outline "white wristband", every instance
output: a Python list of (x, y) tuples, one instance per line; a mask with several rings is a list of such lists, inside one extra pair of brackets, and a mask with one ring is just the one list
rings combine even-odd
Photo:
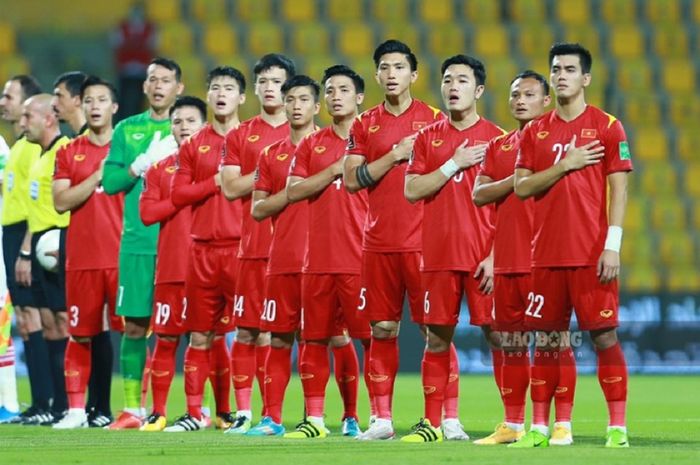
[(622, 227), (618, 226), (609, 226), (604, 248), (606, 250), (610, 250), (619, 253), (621, 248), (621, 243), (623, 231)]
[(455, 161), (451, 158), (441, 165), (439, 169), (447, 178), (451, 178), (453, 176), (459, 171), (459, 167)]

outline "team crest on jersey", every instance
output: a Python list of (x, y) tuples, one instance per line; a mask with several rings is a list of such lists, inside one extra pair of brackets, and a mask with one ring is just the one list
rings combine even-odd
[(438, 139), (431, 141), (431, 145), (434, 147), (438, 147), (441, 146), (444, 142), (444, 140)]
[(174, 166), (167, 166), (165, 170), (168, 174), (172, 174), (176, 171), (176, 167)]
[(198, 148), (198, 151), (201, 153), (207, 153), (212, 148), (208, 145), (203, 145)]
[(503, 146), (502, 144), (501, 150), (505, 152), (513, 150), (514, 144), (504, 144)]
[(547, 131), (540, 131), (542, 132), (538, 132), (537, 135), (538, 139), (545, 139), (549, 134), (549, 132)]
[(145, 134), (143, 133), (134, 133), (133, 135), (132, 133), (132, 138), (138, 141), (139, 140), (143, 139), (145, 136)]
[(84, 154), (77, 154), (75, 155), (74, 156), (74, 160), (75, 160), (79, 162), (83, 161), (86, 159), (86, 155)]
[(581, 138), (589, 138), (593, 139), (597, 136), (597, 132), (596, 129), (582, 129), (581, 132)]
[(286, 160), (289, 156), (289, 154), (285, 153), (281, 153), (283, 154), (279, 154), (276, 156), (277, 160), (282, 161)]
[(247, 138), (247, 141), (252, 143), (257, 142), (260, 138), (260, 136), (256, 134), (254, 135), (252, 135)]
[(370, 126), (368, 129), (370, 133), (376, 133), (380, 128), (380, 126), (378, 125), (373, 125), (375, 126)]
[(427, 122), (419, 121), (414, 121), (412, 124), (412, 130), (414, 131), (418, 131), (422, 129), (428, 125), (428, 123)]
[(326, 147), (324, 146), (315, 146), (314, 149), (315, 152), (319, 154), (321, 154), (325, 152), (326, 151)]

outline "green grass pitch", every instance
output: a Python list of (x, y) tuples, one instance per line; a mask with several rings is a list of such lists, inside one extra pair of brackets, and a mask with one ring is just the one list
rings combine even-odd
[[(341, 405), (334, 380), (328, 386), (327, 423), (333, 434), (325, 440), (301, 440), (232, 438), (214, 430), (182, 434), (144, 433), (136, 431), (115, 432), (99, 430), (52, 431), (48, 428), (0, 425), (0, 464), (95, 464), (104, 465), (232, 463), (251, 465), (306, 464), (340, 465), (389, 464), (424, 464), (457, 463), (515, 465), (552, 463), (563, 464), (700, 464), (700, 406), (698, 399), (699, 378), (687, 376), (631, 376), (628, 418), (631, 448), (626, 450), (608, 450), (603, 447), (607, 414), (596, 377), (581, 376), (578, 383), (573, 423), (575, 444), (569, 447), (529, 450), (510, 450), (500, 446), (484, 447), (462, 442), (418, 445), (402, 444), (398, 440), (366, 443), (339, 436)], [(460, 417), (472, 439), (484, 436), (501, 420), (502, 410), (492, 378), (487, 376), (462, 376)], [(394, 405), (396, 430), (399, 435), (405, 434), (421, 415), (423, 403), (419, 375), (401, 375), (397, 381)], [(301, 384), (295, 375), (288, 388), (284, 412), (286, 428), (291, 429), (302, 416)], [(172, 386), (168, 417), (173, 418), (184, 412), (183, 378), (178, 377)], [(113, 407), (120, 407), (121, 381), (115, 378)], [(360, 415), (367, 413), (367, 399), (361, 386)], [(27, 380), (20, 380), (21, 399), (28, 399)], [(253, 408), (259, 411), (260, 401), (256, 397)], [(364, 429), (367, 417), (360, 419)]]

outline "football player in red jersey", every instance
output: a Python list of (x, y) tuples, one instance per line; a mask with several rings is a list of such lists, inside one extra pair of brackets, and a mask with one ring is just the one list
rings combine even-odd
[(295, 64), (288, 58), (279, 54), (269, 54), (260, 58), (254, 67), (255, 93), (260, 103), (260, 114), (244, 122), (226, 135), (222, 190), (229, 200), (241, 198), (243, 214), (234, 310), (237, 328), (236, 337), (232, 347), (232, 376), (237, 407), (236, 421), (226, 433), (233, 434), (243, 434), (250, 429), (252, 420), (251, 399), (253, 380), (257, 377), (259, 387), (262, 394), (264, 383), (264, 364), (269, 352), (270, 335), (259, 328), (264, 298), (265, 277), (272, 233), (270, 218), (257, 223), (251, 216), (251, 195), (254, 185), (254, 174), (260, 153), (263, 148), (289, 135), (289, 127), (282, 99), (281, 85), (295, 74)]
[(240, 201), (228, 201), (221, 191), (221, 165), (225, 136), (231, 129), (239, 125), (238, 109), (245, 99), (245, 79), (239, 70), (225, 66), (214, 68), (208, 75), (207, 100), (215, 118), (181, 145), (178, 154), (178, 166), (173, 180), (172, 201), (176, 208), (192, 206), (191, 236), (193, 240), (185, 280), (185, 296), (188, 302), (184, 323), (191, 336), (185, 356), (184, 366), (187, 413), (175, 421), (174, 425), (164, 428), (166, 432), (196, 431), (205, 426), (201, 410), (204, 385), (210, 374), (216, 402), (217, 427), (228, 428), (233, 421), (230, 409), (230, 357), (223, 335), (233, 329), (232, 308), (236, 278), (237, 256), (240, 239), (242, 214)]
[[(454, 332), (459, 318), (462, 296), (466, 295), (471, 324), (481, 328), (492, 350), (494, 368), (500, 368), (501, 354), (498, 334), (491, 330), (493, 302), (491, 294), (493, 274), (492, 252), (493, 230), (493, 207), (478, 208), (471, 201), (472, 188), (488, 142), (505, 133), (496, 125), (478, 115), (477, 104), (484, 91), (486, 72), (483, 64), (471, 56), (457, 55), (444, 60), (441, 67), (442, 83), (441, 92), (449, 117), (422, 130), (415, 141), (413, 154), (406, 173), (405, 196), (411, 202), (424, 201), (421, 274), (423, 290), (423, 317), (428, 329), (426, 346), (422, 363), (422, 375), (425, 400), (425, 416), (412, 433), (401, 439), (407, 442), (425, 442), (442, 441), (443, 435), (448, 439), (467, 439), (455, 412), (446, 411), (444, 422), (445, 392), (450, 382), (450, 354)], [(499, 387), (499, 370), (495, 369), (496, 383)]]
[[(549, 85), (544, 77), (533, 71), (528, 70), (517, 75), (511, 83), (509, 101), (510, 111), (520, 126), (506, 135), (494, 139), (490, 142), (474, 186), (473, 199), (477, 207), (494, 203), (496, 210), (494, 244), (494, 329), (500, 332), (504, 355), (501, 370), (501, 391), (505, 412), (505, 419), (492, 434), (474, 442), (480, 446), (513, 442), (524, 434), (525, 403), (530, 374), (530, 356), (525, 337), (527, 329), (524, 324), (525, 310), (528, 306), (528, 295), (531, 290), (531, 255), (533, 200), (520, 201), (513, 191), (514, 168), (522, 130), (528, 122), (542, 115), (551, 100), (549, 96)], [(570, 364), (565, 367), (570, 371), (573, 366), (573, 379), (575, 384), (575, 365)], [(557, 416), (564, 414), (565, 409), (557, 405)], [(567, 387), (567, 393), (573, 400), (573, 390)]]
[[(153, 411), (139, 430), (144, 431), (162, 431), (166, 425), (166, 407), (169, 390), (175, 373), (176, 353), (180, 336), (184, 334), (183, 319), (187, 304), (185, 296), (185, 278), (187, 266), (187, 254), (173, 252), (190, 249), (192, 244), (190, 235), (191, 223), (191, 207), (177, 208), (173, 205), (171, 197), (171, 185), (177, 166), (177, 151), (170, 156), (158, 162), (146, 171), (144, 178), (144, 187), (140, 200), (140, 216), (146, 226), (160, 222), (154, 292), (154, 309), (151, 326), (156, 336), (156, 343), (151, 362), (151, 382), (153, 401)], [(171, 129), (178, 146), (198, 131), (206, 123), (207, 111), (206, 105), (199, 97), (181, 96), (170, 109)]]
[(261, 421), (247, 432), (247, 436), (280, 436), (285, 430), (281, 423), (282, 407), (285, 391), (291, 375), (291, 350), (301, 319), (302, 308), (301, 295), (301, 275), (306, 247), (306, 237), (308, 229), (308, 210), (306, 201), (290, 204), (286, 191), (287, 179), (295, 151), (302, 140), (316, 129), (314, 118), (318, 113), (320, 87), (312, 78), (302, 75), (296, 75), (285, 82), (282, 87), (283, 100), (290, 125), (290, 135), (264, 149), (258, 161), (251, 214), (258, 222), (271, 216), (273, 231), (266, 277), (265, 302), (260, 324), (261, 331), (271, 331), (271, 348), (265, 366), (264, 415)]
[(408, 292), (412, 321), (423, 324), (423, 310), (419, 268), (421, 244), (420, 231), (423, 210), (422, 203), (410, 204), (403, 196), (404, 175), (417, 133), (421, 129), (445, 117), (439, 110), (411, 97), (411, 85), (418, 77), (416, 57), (407, 45), (397, 40), (388, 40), (378, 46), (373, 56), (377, 71), (375, 76), (385, 95), (384, 102), (362, 113), (351, 127), (343, 170), (343, 180), (350, 193), (368, 189), (368, 214), (364, 229), (360, 295), (358, 309), (370, 321), (372, 328), (369, 362), (370, 398), (374, 399), (369, 428), (357, 438), (364, 440), (393, 438), (392, 409), (393, 390), (399, 362), (397, 338), (405, 293)]
[(112, 84), (93, 76), (88, 78), (81, 86), (80, 95), (89, 130), (88, 134), (78, 137), (57, 153), (53, 185), (54, 206), (59, 213), (71, 211), (71, 220), (67, 231), (66, 254), (66, 298), (69, 317), (69, 340), (65, 355), (65, 382), (69, 405), (68, 414), (52, 427), (59, 429), (86, 428), (88, 419), (85, 409), (85, 394), (91, 370), (91, 338), (109, 329), (104, 322), (109, 321), (113, 330), (123, 331), (123, 320), (115, 315), (115, 302), (117, 290), (118, 255), (124, 195), (108, 196), (101, 187), (102, 169), (109, 149), (113, 131), (112, 119), (118, 108), (115, 89)]
[[(550, 81), (556, 96), (556, 108), (528, 124), (522, 133), (515, 174), (515, 193), (522, 199), (534, 197), (532, 296), (525, 317), (526, 324), (533, 329), (552, 332), (560, 341), (560, 332), (568, 330), (573, 306), (580, 329), (589, 331), (598, 355), (598, 377), (608, 406), (609, 418), (606, 447), (629, 447), (625, 418), (628, 376), (624, 354), (617, 337), (619, 295), (618, 291), (619, 257), (626, 200), (627, 173), (633, 169), (624, 127), (615, 117), (585, 103), (585, 89), (591, 82), (591, 53), (579, 44), (560, 43), (553, 46), (549, 51)], [(537, 347), (531, 377), (531, 395), (533, 402), (533, 420), (531, 430), (511, 447), (540, 447), (548, 445), (550, 404), (558, 386), (559, 368), (551, 352), (560, 350), (550, 339)]]
[(287, 195), (291, 202), (308, 201), (309, 207), (308, 233), (302, 280), (302, 338), (304, 342), (300, 363), (307, 418), (288, 437), (304, 438), (325, 437), (324, 414), (325, 391), (330, 373), (327, 345), (333, 341), (336, 377), (345, 405), (342, 434), (353, 437), (360, 433), (357, 417), (357, 398), (359, 367), (356, 353), (350, 337), (360, 340), (365, 349), (365, 376), (367, 376), (370, 331), (369, 322), (357, 312), (357, 299), (360, 289), (361, 248), (362, 232), (367, 212), (367, 193), (363, 190), (352, 196), (342, 185), (342, 167), (349, 131), (364, 97), (364, 80), (355, 72), (343, 64), (327, 68), (322, 80), (326, 105), (333, 120), (332, 125), (309, 136), (297, 148), (287, 184)]

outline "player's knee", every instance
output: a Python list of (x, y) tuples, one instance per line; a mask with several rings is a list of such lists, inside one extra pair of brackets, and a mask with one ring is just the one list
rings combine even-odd
[(399, 332), (399, 322), (391, 321), (380, 321), (372, 323), (372, 337), (379, 339), (388, 339), (393, 337), (397, 337)]
[(148, 319), (138, 318), (126, 318), (125, 321), (124, 335), (129, 338), (136, 339), (146, 337), (149, 325)]
[(238, 327), (236, 334), (236, 342), (247, 344), (251, 344), (256, 343), (256, 339), (258, 338), (258, 332), (251, 328), (244, 328)]
[(254, 341), (257, 346), (265, 346), (270, 345), (271, 341), (271, 333), (269, 332), (257, 332), (254, 338)]
[(71, 336), (71, 339), (75, 342), (79, 344), (87, 344), (91, 342), (91, 337), (79, 336)]
[(178, 342), (179, 337), (178, 336), (166, 335), (157, 335), (158, 339), (168, 342), (174, 343)]
[(273, 333), (271, 336), (271, 347), (275, 349), (290, 349), (293, 345), (295, 337), (294, 333)]
[(450, 346), (450, 342), (440, 337), (436, 334), (428, 331), (428, 335), (426, 339), (426, 346), (428, 351), (435, 353), (445, 352), (449, 350)]
[(490, 328), (490, 326), (481, 326), (483, 334), (491, 349), (497, 350), (502, 348), (502, 339), (500, 331), (495, 331)]
[[(331, 337), (329, 342), (330, 342), (331, 347), (337, 348), (339, 347), (343, 347), (350, 343), (351, 341), (350, 337), (344, 334), (343, 335), (333, 336)], [(323, 344), (323, 341), (319, 342)]]
[(190, 341), (189, 343), (190, 347), (197, 349), (207, 349), (211, 346), (211, 342), (213, 339), (213, 334), (209, 332), (198, 332), (194, 331), (190, 333)]
[(595, 330), (590, 332), (593, 343), (597, 350), (604, 350), (609, 348), (617, 344), (618, 340), (616, 330), (613, 328), (609, 328), (607, 329), (599, 330)]

